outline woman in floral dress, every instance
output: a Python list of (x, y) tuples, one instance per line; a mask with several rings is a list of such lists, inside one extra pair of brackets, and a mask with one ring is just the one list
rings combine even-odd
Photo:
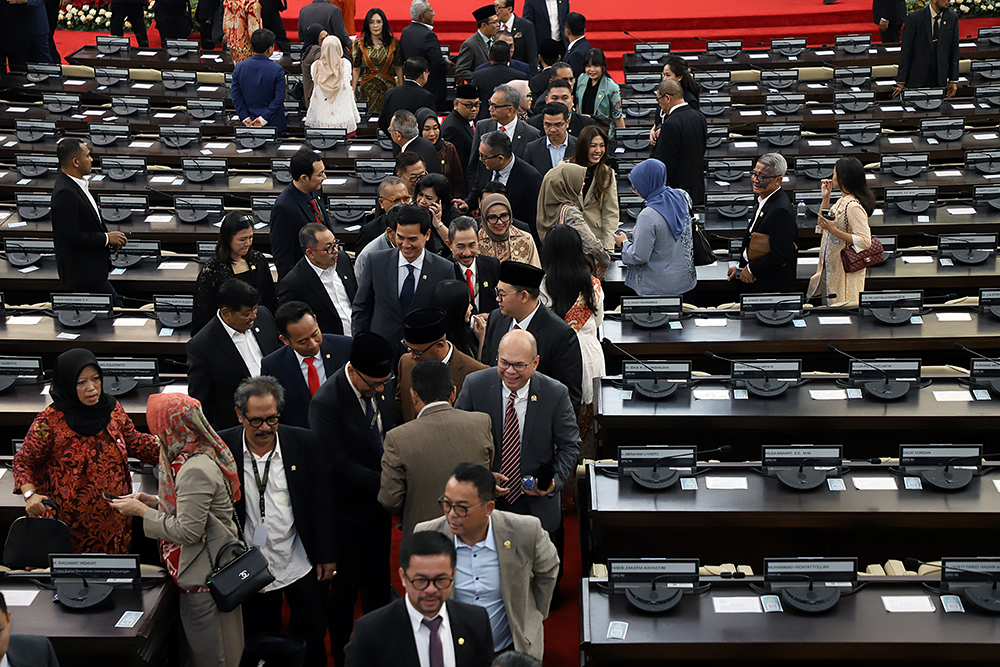
[(223, 0), (223, 28), (224, 38), (229, 50), (234, 65), (253, 56), (250, 40), (252, 33), (262, 27), (261, 12), (259, 0)]
[(381, 111), (385, 93), (403, 82), (403, 59), (401, 43), (393, 35), (385, 14), (381, 9), (373, 8), (367, 14), (361, 36), (353, 42), (353, 86), (357, 91), (357, 99), (368, 103), (368, 111), (375, 114)]

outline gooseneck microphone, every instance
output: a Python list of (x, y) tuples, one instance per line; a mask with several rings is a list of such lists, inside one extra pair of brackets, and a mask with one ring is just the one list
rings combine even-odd
[(942, 582), (945, 583), (943, 573), (947, 571), (959, 572), (973, 575), (992, 581), (992, 585), (970, 585), (960, 589), (961, 596), (973, 606), (982, 611), (995, 614), (1000, 614), (1000, 576), (996, 573), (957, 567), (950, 565), (929, 563), (915, 558), (908, 558), (903, 561), (907, 570), (917, 571), (920, 565), (929, 565), (939, 567), (942, 572)]
[(689, 449), (657, 459), (651, 469), (635, 469), (630, 472), (630, 476), (637, 485), (643, 488), (656, 491), (667, 489), (675, 484), (680, 477), (680, 471), (670, 468), (658, 469), (672, 459), (687, 457), (693, 457), (696, 468), (699, 455), (716, 453), (728, 453), (732, 448), (728, 445), (724, 445), (717, 448), (706, 450), (695, 449), (692, 453)]
[(808, 581), (808, 586), (786, 585), (780, 587), (780, 596), (783, 602), (794, 609), (806, 613), (820, 613), (831, 609), (837, 602), (841, 596), (841, 588), (834, 586), (822, 586), (818, 588), (815, 585), (816, 579), (806, 573), (783, 573), (769, 576), (784, 579), (796, 579)]
[(709, 351), (705, 351), (704, 356), (734, 364), (739, 364), (760, 371), (764, 376), (763, 380), (751, 379), (742, 380), (747, 390), (754, 395), (767, 398), (775, 397), (784, 393), (788, 388), (788, 382), (782, 381), (771, 381), (769, 372), (762, 367), (747, 362), (735, 360), (717, 355)]
[(606, 337), (603, 337), (602, 343), (613, 348), (640, 365), (650, 372), (653, 380), (638, 380), (633, 383), (636, 390), (642, 395), (649, 398), (666, 398), (675, 392), (679, 383), (661, 379), (655, 370), (645, 362), (636, 357), (620, 346), (614, 343)]
[(849, 354), (828, 343), (826, 349), (846, 357), (852, 361), (856, 361), (876, 371), (884, 376), (884, 384), (876, 381), (864, 382), (863, 389), (868, 395), (881, 400), (895, 400), (904, 397), (910, 388), (910, 383), (892, 380), (886, 371), (864, 360)]
[[(985, 386), (991, 389), (995, 394), (1000, 394), (1000, 377), (995, 378), (985, 379), (981, 381), (977, 381), (971, 378), (970, 383), (977, 385)], [(966, 352), (976, 357), (998, 364), (1000, 364), (1000, 358), (989, 357), (983, 354), (968, 348), (958, 343), (954, 344), (955, 349)]]

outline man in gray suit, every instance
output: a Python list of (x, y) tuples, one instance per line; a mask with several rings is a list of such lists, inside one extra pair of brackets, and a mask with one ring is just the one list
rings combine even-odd
[(6, 667), (59, 667), (59, 663), (51, 643), (45, 636), (19, 635), (11, 636), (11, 616), (4, 597), (0, 592), (0, 663)]
[[(457, 600), (485, 607), (489, 611), (495, 651), (499, 653), (512, 648), (542, 660), (544, 645), (544, 623), (556, 583), (559, 561), (555, 548), (537, 518), (495, 510), (495, 479), (486, 467), (470, 463), (461, 463), (454, 470), (439, 501), (445, 516), (418, 524), (414, 531), (436, 531), (454, 538), (457, 554), (457, 569), (453, 595)], [(472, 558), (477, 560), (479, 574), (473, 575)]]
[(495, 8), (492, 4), (481, 7), (472, 13), (477, 23), (477, 32), (465, 40), (461, 46), (455, 64), (455, 70), (456, 80), (460, 82), (470, 80), (475, 69), (485, 63), (489, 62), (489, 49), (492, 45), (500, 24)]

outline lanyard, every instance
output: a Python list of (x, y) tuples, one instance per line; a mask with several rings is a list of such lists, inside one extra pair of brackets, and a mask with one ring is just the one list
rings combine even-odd
[(269, 473), (270, 466), (275, 450), (272, 450), (265, 462), (263, 481), (259, 475), (258, 468), (252, 451), (250, 460), (252, 465), (256, 484), (259, 494), (260, 516), (262, 520), (265, 518), (265, 494)]

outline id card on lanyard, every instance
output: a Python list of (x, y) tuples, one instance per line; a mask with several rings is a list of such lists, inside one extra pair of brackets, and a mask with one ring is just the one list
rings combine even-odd
[(273, 449), (265, 461), (263, 478), (261, 478), (255, 457), (251, 451), (250, 461), (253, 469), (255, 481), (259, 496), (259, 507), (260, 521), (256, 526), (252, 542), (255, 546), (262, 547), (266, 541), (267, 532), (267, 528), (265, 524), (265, 515), (266, 503), (265, 496), (270, 467), (276, 449)]

